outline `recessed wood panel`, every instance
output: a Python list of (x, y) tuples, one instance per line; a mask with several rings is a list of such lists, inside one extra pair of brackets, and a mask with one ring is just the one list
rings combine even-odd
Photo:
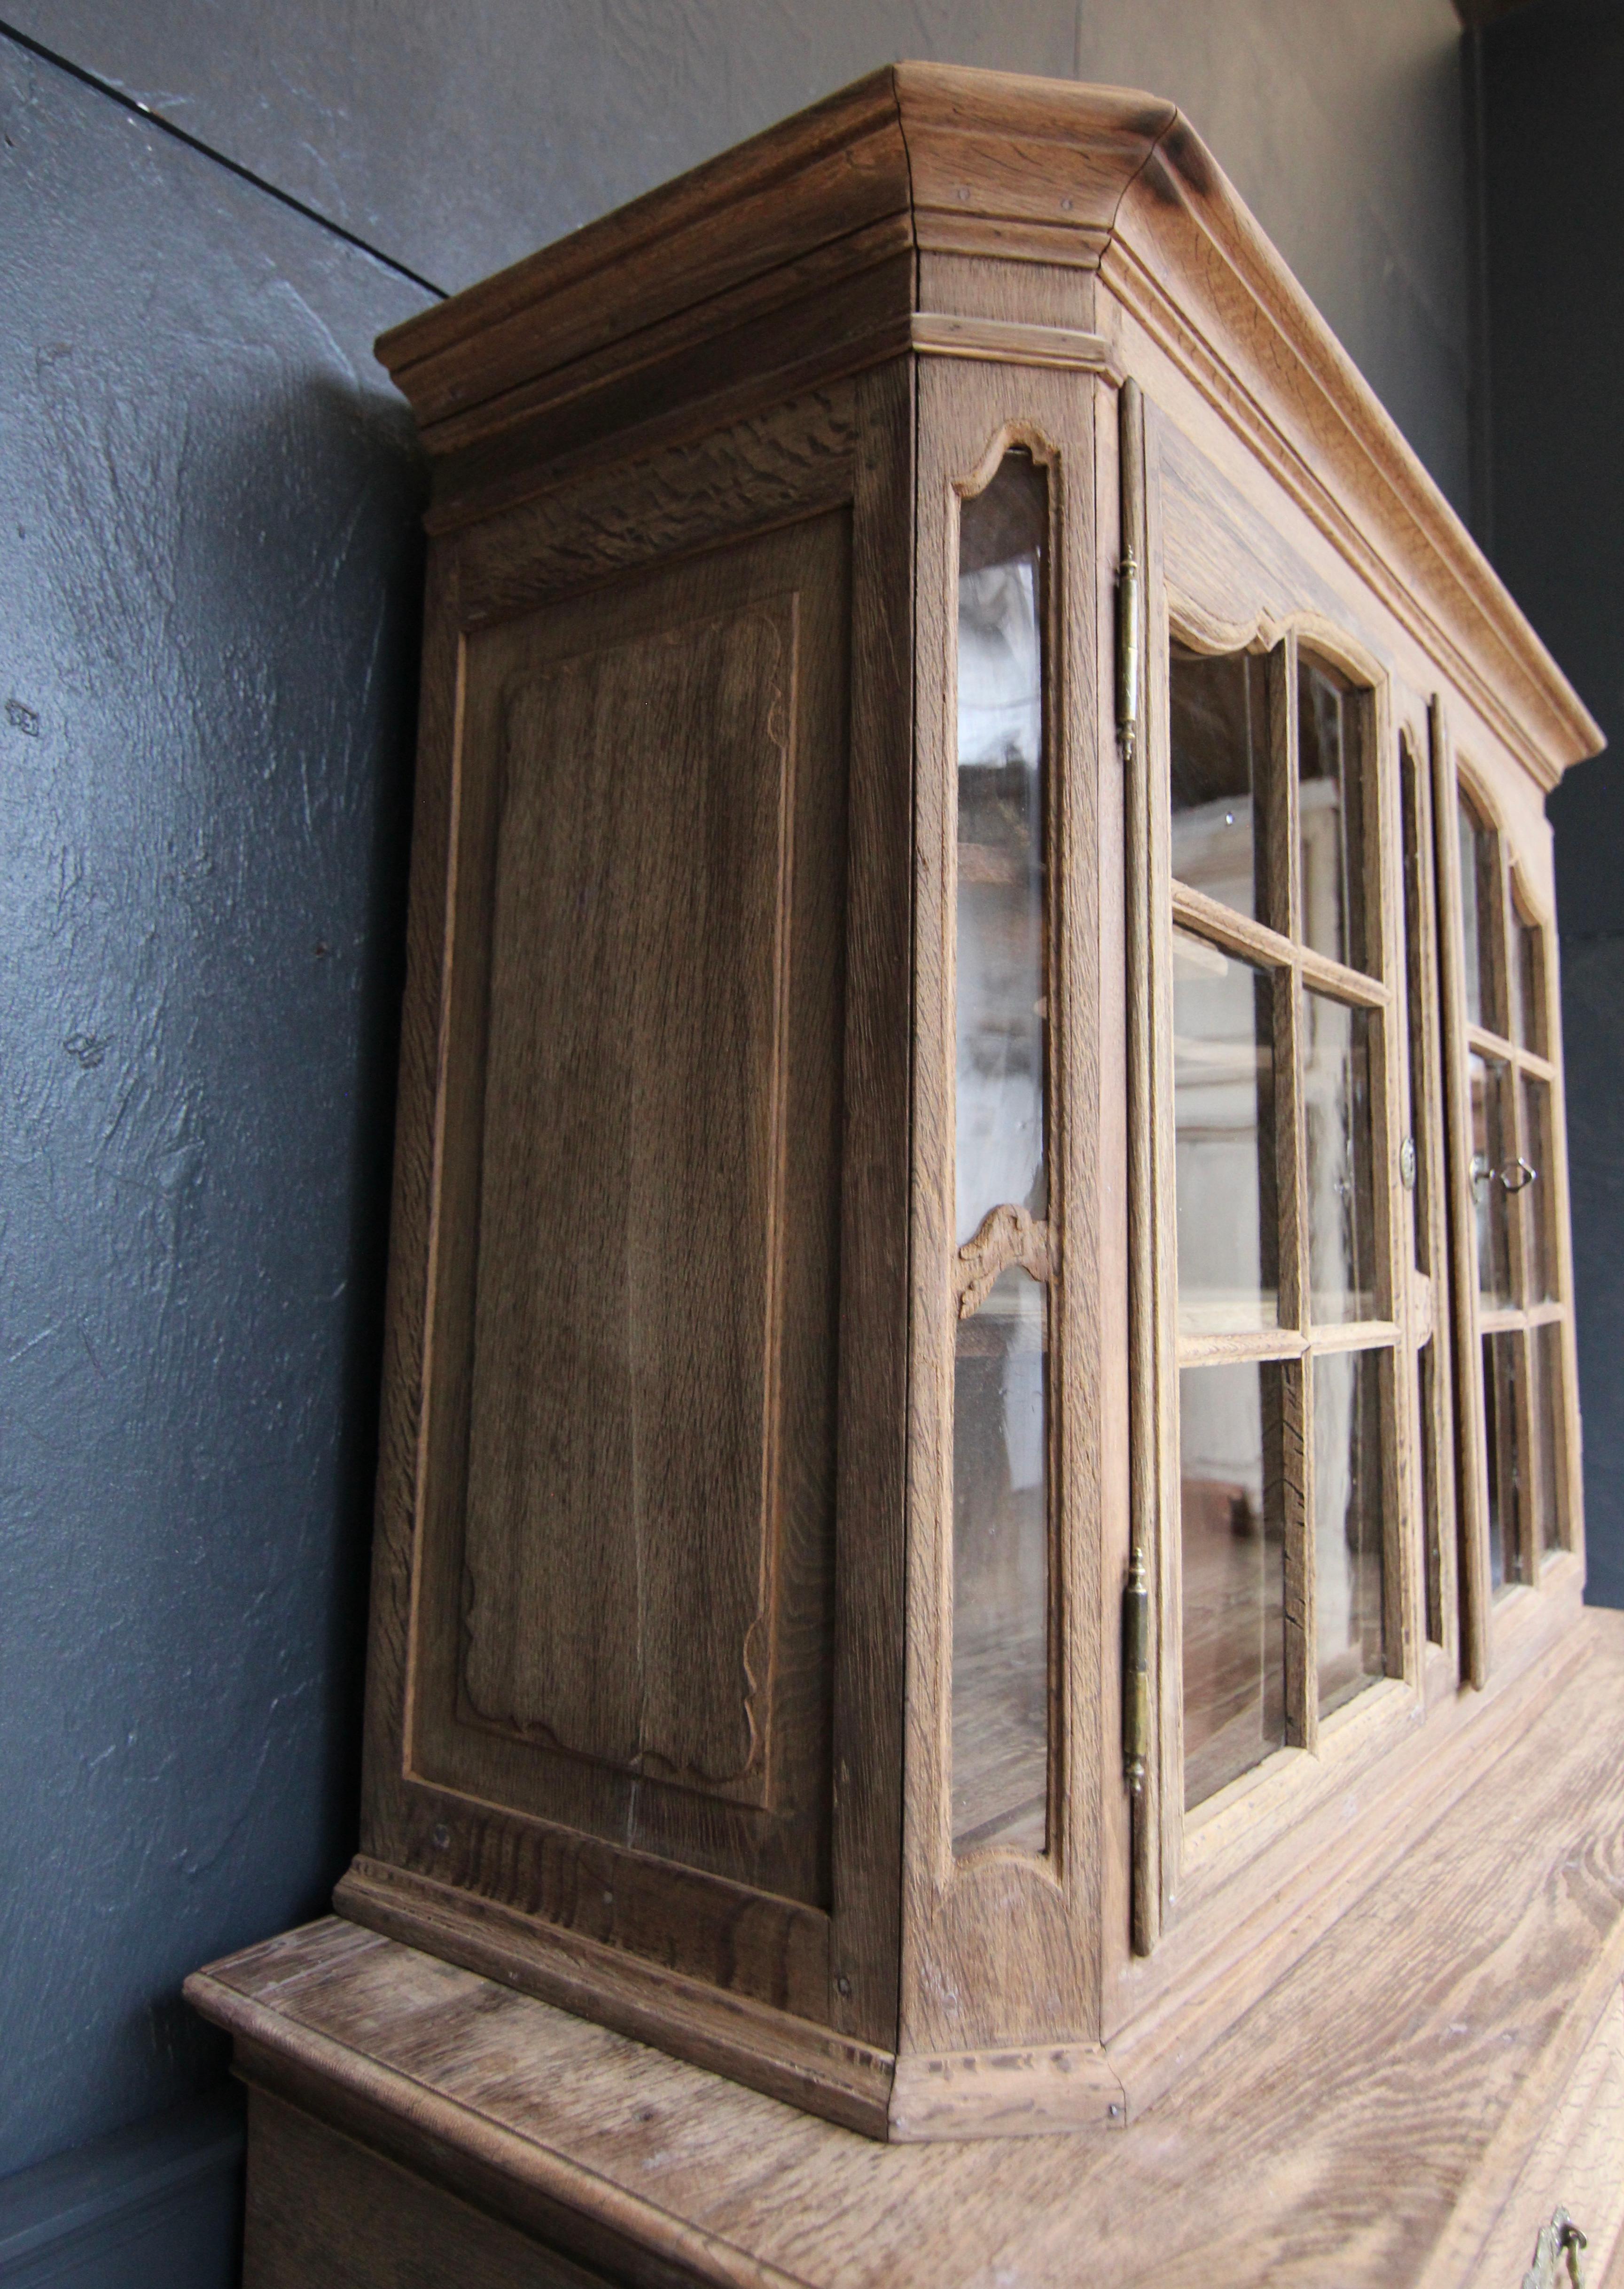
[(849, 538), (846, 515), (834, 513), (530, 613), (467, 638), (443, 1008), (442, 1100), (410, 1771), (439, 1787), (813, 1905), (827, 1905), (840, 1153)]
[(767, 1695), (778, 1455), (776, 1274), (781, 1234), (784, 879), (792, 775), (796, 619), (792, 594), (598, 649), (517, 681), (506, 697), (493, 912), (467, 1497), (463, 1691), (476, 1717), (547, 1734), (558, 1745), (622, 1767), (765, 1796), (769, 1730)]

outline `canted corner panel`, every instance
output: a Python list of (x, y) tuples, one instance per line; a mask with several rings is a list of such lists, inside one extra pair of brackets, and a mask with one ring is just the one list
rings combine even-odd
[(605, 645), (511, 682), (502, 725), (488, 995), (482, 1162), (470, 1393), (461, 1687), (466, 1714), (612, 1767), (765, 1805), (771, 1797), (769, 1672), (779, 1461), (777, 1347), (789, 853), (794, 762), (795, 598), (790, 594)]

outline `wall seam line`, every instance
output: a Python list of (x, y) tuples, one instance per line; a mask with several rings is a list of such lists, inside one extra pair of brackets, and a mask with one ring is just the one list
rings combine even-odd
[(172, 139), (421, 289), (439, 301), (448, 299), (448, 291), (237, 160), (232, 159), (131, 95), (1, 19), (0, 35), (25, 52), (53, 67)]

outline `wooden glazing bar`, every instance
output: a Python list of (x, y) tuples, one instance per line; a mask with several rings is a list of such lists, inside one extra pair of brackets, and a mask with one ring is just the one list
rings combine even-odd
[(1484, 1335), (1562, 1322), (1569, 1317), (1568, 1306), (1558, 1299), (1524, 1307), (1512, 1306), (1493, 1311), (1480, 1310), (1478, 1319), (1480, 1332)]
[(1288, 940), (1272, 929), (1218, 900), (1174, 880), (1171, 886), (1171, 905), (1174, 923), (1191, 929), (1238, 956), (1269, 968), (1290, 968), (1297, 953)]
[(1305, 947), (1299, 950), (1298, 963), (1304, 985), (1346, 1003), (1382, 1011), (1392, 1008), (1393, 989), (1374, 977), (1349, 969)]
[[(1308, 1331), (1273, 1328), (1181, 1335), (1178, 1343), (1179, 1368), (1247, 1360), (1289, 1360), (1314, 1354), (1335, 1353), (1396, 1345), (1399, 1336), (1399, 1327), (1390, 1320), (1331, 1324)], [(1513, 1314), (1513, 1324), (1524, 1324), (1522, 1314)]]
[(1556, 1068), (1548, 1059), (1531, 1050), (1518, 1047), (1507, 1037), (1479, 1025), (1469, 1025), (1465, 1032), (1469, 1047), (1479, 1054), (1515, 1065), (1532, 1077), (1552, 1083), (1556, 1080)]
[[(1419, 1105), (1412, 1099), (1410, 1131), (1417, 1152), (1424, 1232), (1417, 1225), (1418, 1244), (1424, 1241), (1429, 1326), (1415, 1328), (1420, 1437), (1429, 1441), (1433, 1464), (1429, 1497), (1438, 1515), (1421, 1519), (1422, 1534), (1432, 1537), (1437, 1568), (1438, 1621), (1445, 1653), (1460, 1672), (1459, 1576), (1453, 1424), (1453, 1333), (1449, 1308), (1448, 1188), (1441, 1020), (1441, 977), (1435, 851), (1433, 779), (1429, 762), (1432, 726), (1408, 740), (1413, 802), (1413, 852), (1405, 851), (1405, 865), (1413, 863), (1416, 944), (1405, 950), (1416, 970), (1409, 1020), (1420, 1027), (1420, 1041), (1412, 1045), (1411, 1080), (1419, 1079)], [(1428, 1491), (1426, 1472), (1416, 1472), (1417, 1507), (1424, 1506)], [(1429, 1376), (1420, 1374), (1420, 1346), (1431, 1343)]]

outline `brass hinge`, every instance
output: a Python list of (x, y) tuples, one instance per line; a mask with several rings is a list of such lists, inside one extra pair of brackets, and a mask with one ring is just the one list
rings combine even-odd
[(1125, 538), (1118, 575), (1118, 597), (1117, 721), (1124, 739), (1131, 741), (1138, 728), (1142, 658), (1142, 586), (1132, 535)]
[(1123, 1597), (1123, 1752), (1126, 1783), (1135, 1797), (1142, 1791), (1150, 1734), (1149, 1668), (1150, 1630), (1149, 1599), (1143, 1551), (1136, 1549), (1131, 1558), (1129, 1576)]
[(1143, 634), (1143, 597), (1138, 540), (1142, 523), (1144, 490), (1142, 433), (1139, 388), (1131, 379), (1123, 383), (1120, 400), (1122, 534), (1118, 587), (1117, 722), (1126, 749), (1131, 754), (1138, 730), (1142, 675)]

